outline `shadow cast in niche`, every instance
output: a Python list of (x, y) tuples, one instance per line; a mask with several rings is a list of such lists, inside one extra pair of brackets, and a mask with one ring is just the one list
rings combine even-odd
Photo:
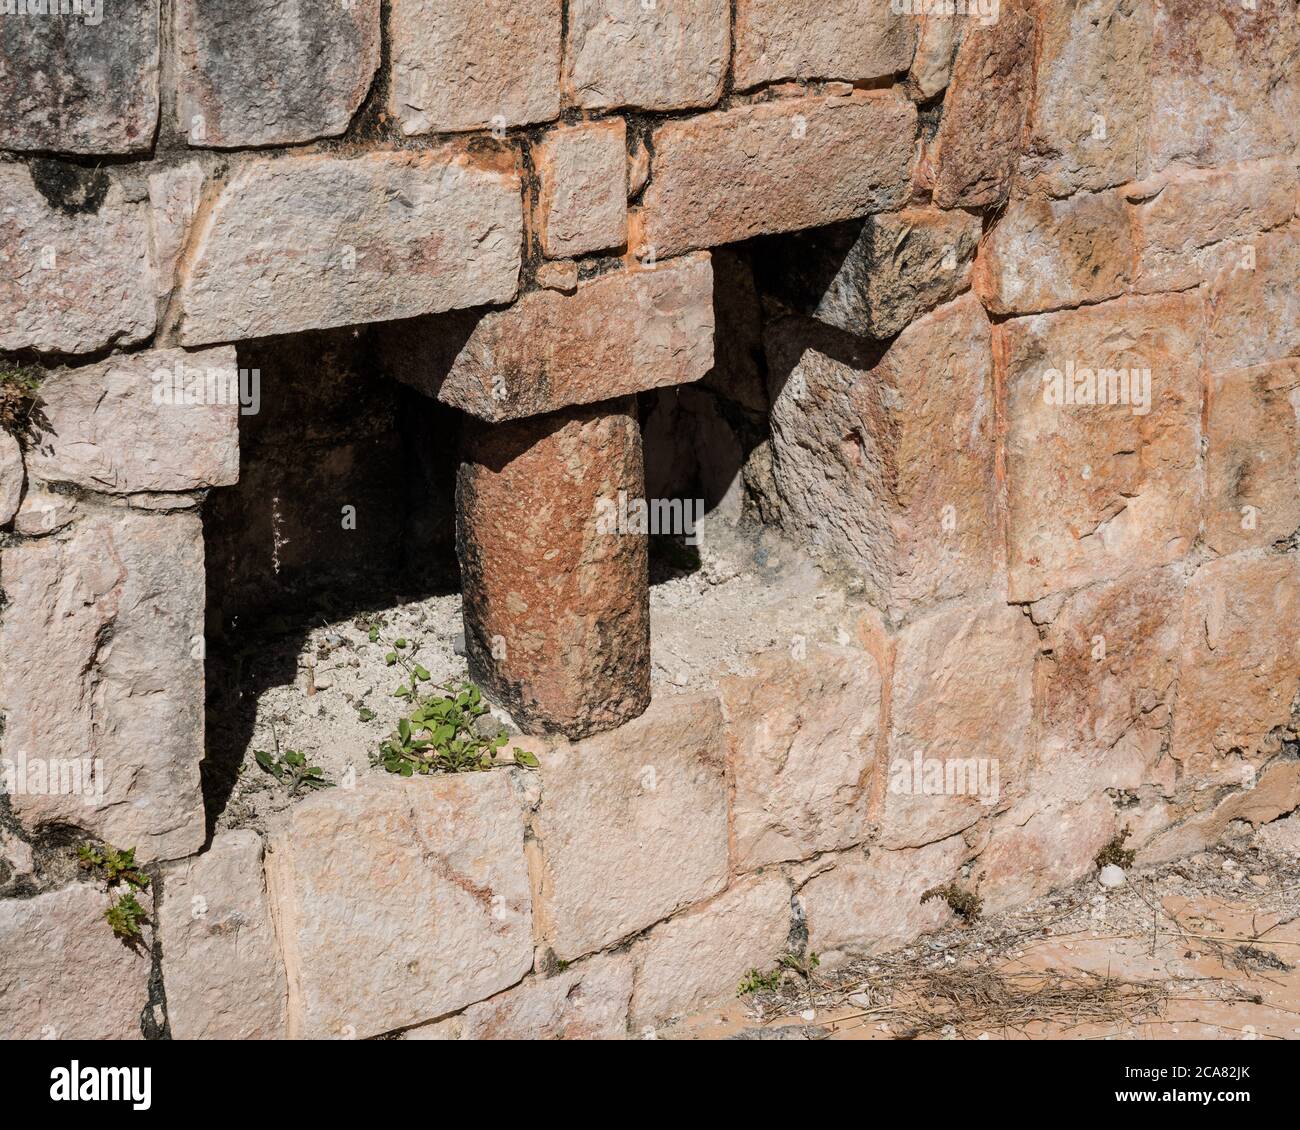
[(312, 628), (459, 590), (454, 547), (454, 481), (460, 414), (390, 379), (376, 362), (373, 326), (256, 340), (237, 346), (239, 367), (261, 371), (261, 410), (240, 418), (240, 481), (211, 491), (203, 510), (207, 583), (206, 638), (206, 747), (201, 769), (209, 841), (233, 791), (245, 751), (253, 738), (259, 695), (298, 676), (296, 659)]

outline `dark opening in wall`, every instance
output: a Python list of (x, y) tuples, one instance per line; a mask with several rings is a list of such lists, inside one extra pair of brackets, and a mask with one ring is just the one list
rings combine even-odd
[(240, 420), (241, 467), (237, 485), (212, 491), (204, 507), (207, 584), (207, 730), (204, 784), (210, 827), (222, 814), (254, 727), (258, 698), (267, 688), (295, 682), (300, 648), (311, 629), (458, 588), (454, 543), (454, 481), (460, 422), (458, 413), (387, 378), (376, 365), (371, 327), (263, 339), (238, 346), (239, 367), (257, 373), (257, 411)]
[[(256, 751), (300, 751), (333, 782), (376, 771), (375, 752), (397, 723), (404, 665), (386, 662), (393, 648), (430, 671), (429, 687), (465, 679), (459, 572), (455, 551), (455, 485), (464, 415), (390, 377), (380, 325), (259, 340), (238, 346), (239, 367), (257, 373), (256, 412), (240, 418), (241, 468), (237, 485), (212, 491), (204, 505), (207, 581), (207, 715), (203, 779), (210, 829), (250, 826), (263, 829), (296, 798), (257, 764)], [(689, 505), (695, 529), (651, 529), (651, 682), (653, 695), (706, 691), (721, 676), (746, 669), (751, 656), (813, 632), (832, 639), (845, 594), (830, 591), (805, 557), (776, 531), (782, 509), (772, 470), (770, 397), (780, 393), (784, 377), (773, 378), (764, 326), (787, 312), (755, 286), (753, 256), (765, 248), (758, 241), (714, 252), (715, 365), (701, 381), (639, 396), (648, 499)], [(417, 357), (449, 347), (464, 316), (418, 319)]]

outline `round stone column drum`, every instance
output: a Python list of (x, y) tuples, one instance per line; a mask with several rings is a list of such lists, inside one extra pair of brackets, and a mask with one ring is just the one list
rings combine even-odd
[(616, 727), (644, 712), (650, 699), (647, 537), (618, 530), (619, 495), (635, 500), (644, 496), (643, 452), (635, 400), (625, 398), (497, 424), (469, 422), (457, 480), (457, 544), (461, 567), (466, 645), (471, 677), (529, 733), (557, 732), (574, 739)]

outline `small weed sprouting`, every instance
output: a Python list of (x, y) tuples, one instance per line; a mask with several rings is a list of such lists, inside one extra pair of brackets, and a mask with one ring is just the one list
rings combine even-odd
[(753, 967), (749, 970), (738, 987), (737, 996), (742, 996), (759, 991), (774, 991), (779, 987), (786, 972), (792, 972), (808, 980), (820, 963), (819, 954), (811, 953), (804, 957), (790, 952), (780, 957), (775, 968), (765, 973)]
[(954, 913), (965, 922), (970, 923), (979, 918), (982, 910), (982, 900), (974, 893), (959, 887), (954, 881), (950, 883), (932, 888), (924, 892), (920, 899), (922, 904), (936, 898), (943, 899)]
[(784, 971), (779, 967), (765, 973), (761, 972), (756, 968), (751, 968), (740, 982), (737, 992), (737, 996), (744, 996), (759, 991), (775, 991), (780, 985)]
[(806, 958), (793, 953), (788, 953), (780, 958), (780, 965), (806, 978), (810, 978), (813, 972), (820, 964), (820, 959), (816, 951), (808, 954)]
[(108, 889), (124, 883), (134, 890), (146, 890), (150, 884), (149, 876), (135, 866), (134, 848), (120, 851), (106, 844), (102, 849), (86, 843), (77, 849), (79, 866), (104, 881)]
[(43, 371), (33, 366), (6, 364), (0, 364), (0, 430), (8, 432), (24, 443), (35, 440), (39, 429), (39, 387), (43, 379)]
[[(475, 726), (476, 721), (489, 713), (477, 685), (466, 682), (436, 687), (444, 694), (422, 697), (404, 686), (396, 693), (412, 702), (414, 709), (399, 719), (395, 731), (382, 743), (373, 761), (389, 771), (407, 777), (435, 772), (467, 772), (491, 768), (498, 763), (498, 753), (509, 739), (503, 730), (492, 736), (486, 735)], [(538, 765), (536, 756), (515, 747), (514, 759), (517, 764), (533, 769)]]
[(304, 789), (312, 789), (333, 787), (333, 783), (325, 779), (323, 770), (317, 766), (310, 765), (305, 754), (295, 750), (288, 750), (281, 756), (278, 736), (272, 728), (275, 743), (275, 755), (263, 750), (253, 750), (255, 759), (262, 769), (289, 787), (289, 796), (296, 796)]
[(134, 892), (127, 892), (105, 911), (104, 916), (115, 936), (129, 943), (138, 943), (142, 938), (141, 924), (148, 921), (146, 912), (136, 898)]
[(1111, 865), (1127, 870), (1133, 865), (1136, 855), (1135, 849), (1125, 849), (1124, 845), (1130, 834), (1130, 830), (1125, 828), (1109, 841), (1095, 857), (1095, 863), (1098, 869)]
[[(503, 728), (476, 724), (490, 713), (478, 687), (467, 680), (433, 685), (431, 673), (413, 658), (420, 647), (403, 638), (395, 638), (385, 656), (386, 665), (402, 667), (408, 678), (394, 692), (394, 697), (405, 700), (412, 709), (398, 720), (395, 730), (381, 744), (371, 762), (403, 777), (436, 772), (458, 773), (489, 769), (502, 763), (497, 757), (509, 738)], [(515, 746), (514, 763), (527, 768), (538, 768), (536, 756)], [(372, 643), (381, 642), (378, 626), (370, 625), (368, 635)], [(422, 689), (442, 693), (421, 695)]]
[(133, 946), (142, 940), (141, 924), (148, 922), (147, 913), (136, 897), (136, 892), (146, 890), (150, 885), (150, 877), (135, 865), (135, 848), (120, 850), (108, 845), (97, 847), (92, 844), (85, 844), (77, 849), (78, 864), (81, 868), (104, 882), (105, 888), (111, 894), (116, 887), (124, 885), (129, 889), (118, 896), (105, 912), (104, 917), (115, 936)]

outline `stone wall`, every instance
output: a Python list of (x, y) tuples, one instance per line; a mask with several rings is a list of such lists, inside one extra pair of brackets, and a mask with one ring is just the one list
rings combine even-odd
[[(947, 920), (925, 889), (959, 880), (996, 910), (1082, 877), (1120, 829), (1145, 861), (1170, 859), (1299, 805), (1300, 225), (1300, 22), (1292, 0), (1006, 0), (946, 6), (881, 0), (353, 0), (287, 10), (229, 0), (19, 0), (0, 10), (0, 354), (8, 429), (0, 433), (0, 766), (0, 1033), (16, 1037), (622, 1037), (733, 992), (740, 975), (790, 949), (834, 957), (889, 948)], [(470, 671), (514, 716), (542, 767), (406, 780), (376, 771), (295, 804), (273, 828), (218, 832), (203, 795), (206, 622), (276, 609), (313, 566), (370, 579), (451, 548), (451, 463)], [(710, 688), (651, 701), (647, 555), (642, 538), (599, 531), (591, 499), (647, 491), (644, 440), (675, 444), (729, 520), (774, 524), (855, 594), (854, 611), (829, 638), (791, 639)], [(151, 873), (145, 943), (126, 947), (104, 925), (105, 894), (67, 863), (71, 844), (131, 846)], [(976, 765), (997, 771), (996, 796), (924, 783)], [(371, 532), (340, 539), (333, 516), (348, 505)]]

